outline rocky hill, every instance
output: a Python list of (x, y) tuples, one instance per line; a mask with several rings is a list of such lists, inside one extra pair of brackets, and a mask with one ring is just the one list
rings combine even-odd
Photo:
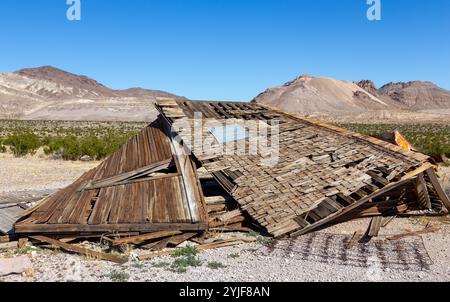
[(268, 89), (256, 97), (253, 101), (279, 108), (289, 112), (293, 112), (323, 119), (334, 119), (350, 121), (361, 121), (400, 120), (417, 119), (421, 121), (437, 121), (446, 120), (450, 123), (450, 91), (441, 88), (430, 82), (389, 83), (378, 89), (372, 81), (368, 80), (353, 82), (338, 80), (330, 78), (318, 78), (308, 75), (303, 75), (281, 86)]
[(0, 118), (64, 120), (91, 120), (96, 121), (101, 120), (109, 121), (113, 120), (130, 121), (147, 121), (153, 119), (156, 114), (153, 105), (157, 97), (180, 97), (163, 91), (138, 88), (133, 88), (125, 90), (117, 90), (111, 89), (96, 81), (85, 76), (74, 74), (49, 66), (44, 67), (25, 69), (12, 73), (0, 73)]

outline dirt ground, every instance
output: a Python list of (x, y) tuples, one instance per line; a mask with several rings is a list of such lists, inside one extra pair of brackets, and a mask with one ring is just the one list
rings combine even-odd
[[(53, 281), (99, 281), (103, 282), (120, 281), (207, 281), (367, 281), (371, 282), (384, 281), (439, 281), (450, 282), (450, 216), (442, 217), (412, 217), (396, 218), (382, 230), (379, 237), (349, 246), (350, 240), (355, 231), (366, 231), (371, 219), (362, 219), (336, 225), (302, 237), (275, 241), (261, 240), (255, 243), (202, 252), (198, 257), (200, 261), (199, 266), (191, 267), (184, 273), (174, 271), (173, 266), (175, 261), (173, 257), (162, 257), (140, 263), (135, 256), (149, 252), (144, 250), (128, 250), (130, 261), (123, 265), (119, 265), (60, 252), (31, 246), (21, 250), (0, 251), (0, 258), (8, 258), (25, 254), (32, 260), (33, 268), (25, 274), (0, 277), (0, 281), (34, 282)], [(0, 193), (28, 190), (43, 190), (59, 188), (69, 184), (84, 172), (96, 166), (99, 162), (68, 162), (49, 160), (39, 156), (18, 159), (3, 153), (0, 157)], [(388, 240), (390, 236), (413, 230), (422, 230), (429, 224), (440, 229), (435, 232), (398, 240)], [(450, 192), (450, 167), (444, 167), (439, 173), (446, 189)], [(101, 247), (85, 242), (86, 247), (97, 249)]]
[(77, 178), (85, 172), (97, 166), (100, 162), (76, 162), (57, 160), (50, 160), (45, 156), (41, 154), (33, 156), (28, 156), (24, 158), (16, 158), (11, 154), (8, 153), (4, 154), (0, 154), (0, 193), (33, 190), (41, 190), (56, 189), (64, 187), (72, 183)]
[(441, 167), (439, 171), (439, 174), (441, 178), (440, 180), (443, 186), (446, 191), (447, 195), (449, 195), (450, 197), (450, 167)]

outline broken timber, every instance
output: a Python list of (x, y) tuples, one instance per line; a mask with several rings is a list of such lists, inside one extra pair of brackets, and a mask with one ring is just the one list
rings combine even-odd
[[(286, 113), (271, 107), (255, 103), (167, 101), (163, 100), (157, 104), (157, 108), (179, 138), (184, 150), (189, 150), (206, 171), (210, 173), (228, 194), (237, 201), (243, 210), (270, 233), (276, 237), (288, 234), (303, 234), (333, 221), (368, 203), (374, 205), (373, 209), (383, 202), (395, 200), (388, 205), (386, 212), (394, 207), (399, 212), (408, 210), (414, 196), (406, 194), (413, 191), (409, 189), (424, 172), (432, 167), (427, 156), (375, 138), (366, 136), (320, 122), (308, 120), (296, 115)], [(272, 166), (265, 168), (261, 163), (264, 159), (263, 152), (257, 156), (250, 156), (246, 154), (230, 155), (217, 152), (222, 148), (234, 147), (234, 142), (215, 146), (207, 150), (197, 150), (195, 146), (203, 143), (192, 136), (196, 128), (201, 130), (203, 141), (216, 141), (208, 127), (222, 127), (226, 122), (244, 126), (247, 120), (262, 121), (270, 127), (272, 121), (278, 121), (280, 131), (275, 135), (269, 133), (268, 141), (274, 138), (279, 142), (279, 160)], [(194, 119), (196, 113), (201, 113), (205, 126), (198, 128)], [(250, 137), (244, 142), (247, 144), (258, 137)], [(203, 174), (204, 179), (210, 179), (209, 175)], [(210, 223), (210, 227), (214, 227), (215, 221)], [(441, 202), (447, 202), (440, 195)], [(404, 195), (407, 201), (401, 202)]]
[[(196, 102), (164, 99), (155, 104), (161, 116), (98, 167), (86, 173), (72, 185), (49, 196), (32, 209), (26, 210), (15, 226), (15, 234), (29, 236), (46, 235), (68, 240), (85, 237), (98, 238), (107, 233), (113, 245), (134, 244), (157, 250), (170, 246), (176, 246), (187, 240), (194, 240), (197, 234), (204, 235), (206, 231), (250, 231), (245, 225), (255, 225), (277, 238), (284, 235), (301, 235), (345, 218), (381, 216), (374, 218), (370, 233), (375, 236), (382, 224), (381, 215), (396, 215), (415, 207), (422, 209), (442, 204), (450, 210), (450, 202), (440, 186), (428, 157), (386, 142), (323, 123), (310, 120), (256, 103)], [(268, 144), (255, 154), (223, 153), (224, 147), (237, 152), (235, 142), (219, 143), (209, 127), (223, 127), (229, 122), (245, 128), (247, 121), (254, 121), (267, 132), (267, 138), (256, 132), (241, 141), (246, 148), (253, 142), (266, 138)], [(192, 136), (197, 126), (194, 119), (197, 113), (202, 113), (205, 124), (199, 126), (202, 140)], [(232, 241), (199, 246), (204, 249), (225, 246), (239, 241)], [(273, 153), (270, 144), (278, 147), (278, 158), (275, 162), (268, 161)], [(198, 152), (195, 145), (205, 145), (202, 139), (214, 143)]]
[(70, 252), (74, 252), (88, 257), (92, 257), (92, 258), (105, 260), (117, 263), (122, 264), (127, 262), (127, 260), (121, 257), (116, 256), (100, 252), (90, 250), (73, 245), (62, 242), (48, 237), (42, 236), (30, 236), (30, 238), (38, 241), (50, 244), (56, 247), (58, 247)]

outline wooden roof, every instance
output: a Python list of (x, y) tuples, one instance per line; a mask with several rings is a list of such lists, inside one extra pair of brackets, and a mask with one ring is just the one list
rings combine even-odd
[[(427, 163), (428, 157), (422, 154), (405, 151), (399, 147), (377, 139), (352, 132), (319, 122), (310, 121), (269, 107), (254, 103), (204, 102), (193, 102), (162, 99), (157, 103), (157, 108), (181, 138), (184, 144), (204, 166), (251, 217), (276, 237), (287, 233), (308, 231), (330, 221), (335, 217), (350, 211), (362, 204), (375, 201), (378, 197), (402, 185), (411, 178), (431, 167)], [(244, 125), (247, 120), (263, 121), (269, 128), (269, 141), (279, 141), (279, 160), (273, 165), (261, 164), (268, 159), (268, 154), (259, 150), (258, 154), (223, 154), (223, 148), (237, 148), (234, 142), (223, 145), (214, 140), (210, 131), (210, 125), (220, 126), (231, 120), (233, 124)], [(201, 142), (195, 141), (193, 135), (195, 127), (199, 127), (193, 118), (195, 112), (201, 113), (203, 118), (200, 128), (203, 133)], [(271, 122), (275, 120), (279, 121), (279, 134), (275, 136), (271, 132)], [(199, 151), (195, 147), (207, 141), (213, 143), (208, 148)], [(252, 139), (259, 139), (255, 137), (246, 140), (247, 147)]]
[(86, 173), (72, 185), (48, 197), (36, 207), (26, 212), (22, 218), (15, 226), (16, 233), (61, 233), (84, 232), (92, 233), (137, 231), (142, 232), (160, 230), (204, 230), (208, 226), (203, 195), (198, 185), (195, 167), (190, 161), (174, 155), (174, 146), (159, 120), (146, 127), (118, 151), (96, 168)]

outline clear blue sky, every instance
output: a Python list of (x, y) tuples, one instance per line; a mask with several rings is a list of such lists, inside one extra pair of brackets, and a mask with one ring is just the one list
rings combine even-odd
[(0, 0), (0, 71), (12, 71), (26, 67), (51, 65), (76, 73), (87, 75), (113, 88), (141, 87), (165, 90), (194, 99), (249, 100), (268, 87), (279, 85), (303, 73), (349, 80), (372, 79), (378, 86), (390, 81), (429, 80), (450, 90), (450, 0), (382, 0), (382, 21), (370, 22), (366, 19), (367, 0), (127, 0), (82, 0), (82, 21), (71, 22), (66, 19), (66, 0)]

